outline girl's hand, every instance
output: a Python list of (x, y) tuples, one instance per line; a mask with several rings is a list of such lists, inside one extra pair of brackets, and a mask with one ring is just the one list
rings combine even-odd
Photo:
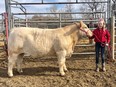
[(107, 44), (106, 42), (106, 46), (109, 46), (108, 42)]

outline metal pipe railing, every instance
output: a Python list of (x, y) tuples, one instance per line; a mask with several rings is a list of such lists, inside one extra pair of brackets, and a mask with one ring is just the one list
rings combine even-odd
[[(45, 13), (26, 13), (28, 16), (29, 15), (44, 14), (94, 14), (92, 13), (96, 14), (94, 13), (98, 14), (96, 13), (102, 13), (103, 14), (107, 12), (101, 12), (97, 11), (99, 12), (59, 12), (53, 13), (49, 12)], [(14, 15), (24, 15), (25, 13), (12, 13)]]
[(24, 5), (36, 5), (40, 4), (38, 5), (47, 4), (45, 5), (50, 4), (85, 4), (98, 3), (109, 3), (106, 1), (102, 1), (92, 2), (94, 1), (86, 2), (88, 1), (83, 2), (79, 1), (74, 1), (76, 2), (46, 2), (34, 3), (10, 3), (10, 5), (21, 5), (19, 4)]

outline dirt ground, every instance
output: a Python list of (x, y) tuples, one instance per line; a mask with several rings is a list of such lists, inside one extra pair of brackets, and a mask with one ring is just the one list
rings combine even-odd
[(0, 87), (116, 87), (116, 62), (109, 63), (109, 65), (107, 62), (106, 67), (107, 71), (105, 72), (99, 71), (101, 72), (95, 72), (95, 59), (94, 55), (74, 55), (70, 58), (66, 60), (66, 64), (68, 69), (68, 72), (66, 72), (66, 76), (62, 77), (59, 74), (57, 60), (56, 58), (38, 58), (34, 59), (29, 57), (25, 57), (23, 63), (23, 72), (24, 73), (20, 74), (17, 73), (15, 67), (14, 70), (14, 77), (10, 78), (8, 78), (7, 73), (7, 58), (4, 57), (5, 53), (1, 52), (0, 53), (1, 57), (2, 56), (0, 59)]

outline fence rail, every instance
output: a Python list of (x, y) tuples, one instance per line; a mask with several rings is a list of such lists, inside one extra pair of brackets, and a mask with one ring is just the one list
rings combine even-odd
[(107, 3), (107, 1), (96, 1), (98, 2), (88, 1), (90, 2), (84, 1), (84, 2), (76, 0), (75, 2), (46, 2), (34, 3), (10, 3), (10, 5), (36, 5), (49, 4), (84, 4), (97, 3)]
[(33, 12), (29, 13), (11, 13), (14, 15), (32, 15), (45, 14), (92, 14), (97, 13), (95, 14), (100, 13), (102, 13), (103, 14), (107, 12), (102, 12), (98, 11), (96, 12), (57, 12), (53, 13), (49, 12), (45, 13), (40, 12), (42, 13), (38, 12), (40, 13), (35, 12), (37, 13), (31, 13)]

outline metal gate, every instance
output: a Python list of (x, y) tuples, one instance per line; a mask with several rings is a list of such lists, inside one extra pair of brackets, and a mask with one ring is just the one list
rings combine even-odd
[[(82, 19), (84, 18), (78, 19), (80, 18), (72, 19), (67, 18), (69, 19), (62, 18), (62, 15), (71, 14), (75, 15), (86, 14), (100, 14), (101, 18), (103, 14), (104, 15), (104, 19), (107, 21), (111, 15), (111, 0), (100, 0), (96, 2), (90, 1), (76, 0), (73, 2), (44, 2), (44, 0), (41, 0), (41, 2), (35, 3), (24, 3), (18, 2), (14, 0), (5, 0), (6, 4), (6, 11), (8, 14), (8, 26), (9, 24), (8, 29), (9, 29), (13, 27), (27, 26), (31, 27), (28, 25), (32, 23), (38, 24), (36, 23), (40, 24), (44, 24), (46, 23), (49, 28), (49, 25), (52, 25), (53, 27), (53, 23), (59, 25), (56, 27), (61, 27), (70, 23), (72, 23), (76, 21), (82, 20), (87, 23), (94, 22), (95, 22), (99, 19), (97, 18), (91, 20), (89, 19)], [(91, 3), (103, 3), (107, 4), (107, 12), (103, 12), (103, 11), (98, 12), (97, 10), (93, 12), (58, 12), (52, 13), (46, 12), (48, 13), (42, 13), (38, 12), (34, 13), (27, 12), (27, 11), (24, 6), (34, 5), (38, 5), (38, 6), (42, 5), (61, 4), (59, 5), (64, 4), (73, 4), (71, 5), (76, 4), (89, 4)], [(44, 15), (48, 14), (50, 15), (54, 14), (58, 15), (57, 19), (53, 20), (55, 19), (52, 20), (51, 18), (48, 22), (48, 19), (47, 21), (45, 20), (41, 20), (41, 17), (40, 20), (42, 21), (36, 21), (28, 20), (27, 17), (29, 15), (39, 15), (37, 14)], [(11, 11), (11, 8), (15, 6), (17, 9), (18, 4), (20, 7), (19, 9), (23, 10), (22, 11), (22, 13), (15, 13)], [(82, 45), (78, 45), (76, 46), (83, 47), (90, 47), (95, 45), (93, 44), (83, 44), (85, 45), (80, 44)], [(77, 54), (95, 54), (95, 52), (85, 52), (83, 53), (74, 53)], [(21, 17), (22, 15), (25, 16), (24, 19), (18, 18), (19, 14)], [(93, 26), (91, 29), (95, 29)]]

